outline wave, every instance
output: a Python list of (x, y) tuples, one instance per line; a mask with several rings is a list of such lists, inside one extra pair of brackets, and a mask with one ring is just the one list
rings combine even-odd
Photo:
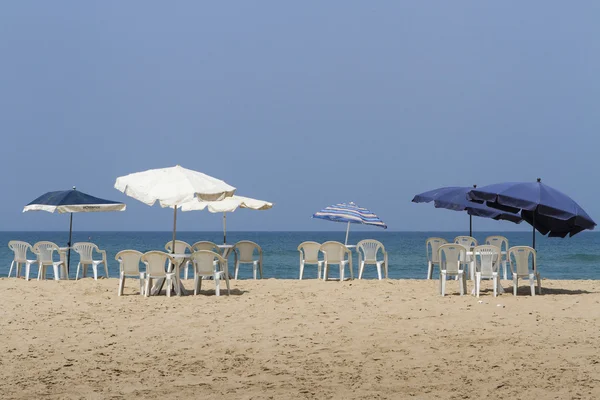
[(576, 261), (593, 262), (597, 261), (600, 262), (600, 254), (593, 254), (577, 253), (575, 254), (567, 254), (559, 258), (563, 259), (561, 260)]

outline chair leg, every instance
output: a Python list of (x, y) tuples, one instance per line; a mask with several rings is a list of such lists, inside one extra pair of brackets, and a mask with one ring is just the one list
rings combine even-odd
[(260, 279), (263, 279), (263, 274), (262, 261), (259, 260), (258, 264), (259, 270)]
[(327, 281), (328, 277), (328, 263), (326, 262), (324, 262), (323, 267), (323, 280), (326, 281)]
[(446, 277), (446, 276), (445, 272), (441, 272), (440, 275), (441, 295), (444, 296), (445, 296)]
[(80, 269), (81, 263), (79, 262), (77, 266), (76, 272), (76, 276), (75, 280), (78, 280), (79, 276)]
[(27, 262), (26, 263), (25, 268), (26, 272), (25, 273), (25, 277), (26, 281), (29, 281), (30, 277), (30, 273), (31, 263)]
[(258, 268), (257, 262), (253, 262), (252, 265), (253, 263), (253, 279), (256, 280), (257, 278), (257, 266)]
[(340, 266), (340, 282), (343, 282), (344, 280), (344, 264), (340, 263), (339, 268)]
[(322, 273), (322, 261), (318, 261), (318, 275), (317, 279), (321, 279)]
[(428, 268), (427, 275), (427, 279), (432, 279), (433, 269), (433, 263), (430, 261), (428, 261)]
[(8, 276), (9, 278), (11, 274), (15, 263), (14, 259), (11, 263), (11, 264), (9, 271)]
[(169, 274), (166, 278), (166, 293), (167, 297), (171, 297), (172, 283), (172, 279), (170, 275)]
[(227, 274), (223, 274), (225, 275), (225, 281), (227, 290), (227, 294), (229, 297), (230, 293), (230, 289), (229, 276), (228, 278)]
[(505, 261), (502, 262), (503, 272), (503, 279), (505, 280), (509, 279), (507, 277), (507, 262)]
[(105, 273), (106, 278), (110, 278), (109, 277), (108, 267), (106, 262), (103, 262)]
[(517, 275), (513, 275), (513, 295), (516, 296), (517, 296), (518, 286), (518, 277)]
[(38, 275), (37, 279), (38, 281), (41, 280), (43, 267), (41, 263), (38, 263)]
[(465, 276), (464, 272), (459, 272), (458, 278), (459, 278), (460, 290), (460, 294), (462, 297), (465, 293), (465, 279), (464, 281)]
[(144, 296), (145, 294), (145, 289), (144, 285), (145, 281), (145, 274), (144, 272), (140, 272), (139, 279), (140, 291), (140, 295)]
[(494, 275), (493, 280), (493, 293), (494, 297), (497, 297), (498, 293), (498, 276), (496, 275)]
[(376, 265), (377, 267), (378, 279), (381, 280), (382, 280), (381, 267), (381, 263), (377, 263)]
[(215, 292), (216, 296), (220, 296), (220, 280), (218, 272), (217, 274), (214, 274), (214, 278), (213, 278), (215, 282)]
[(304, 268), (304, 263), (302, 260), (300, 263), (300, 267), (299, 280), (302, 280), (303, 276)]
[(189, 263), (186, 263), (184, 273), (184, 279), (187, 280), (188, 280)]
[(360, 281), (362, 278), (362, 277), (364, 270), (364, 261), (361, 261), (359, 265), (358, 278)]
[(118, 296), (122, 296), (124, 288), (125, 280), (124, 272), (122, 271), (121, 270), (120, 274), (118, 292)]
[(198, 289), (198, 281), (199, 277), (195, 272), (194, 277), (194, 296), (196, 296), (197, 295), (199, 290)]
[(92, 264), (93, 273), (94, 277), (94, 281), (95, 279), (97, 282), (98, 276), (98, 265), (96, 264)]
[(152, 278), (148, 276), (147, 275), (145, 284), (146, 286), (144, 292), (144, 296), (147, 297), (149, 297), (151, 293), (151, 284)]
[(52, 266), (53, 268), (54, 276), (54, 280), (60, 280), (59, 269), (58, 270), (58, 265), (54, 265)]
[(542, 295), (541, 278), (541, 277), (539, 273), (536, 274), (537, 280), (538, 294)]
[(531, 292), (532, 297), (533, 296), (535, 296), (535, 291), (534, 276), (535, 275), (531, 274), (529, 276), (529, 280)]
[(476, 297), (479, 298), (480, 296), (480, 290), (481, 278), (481, 274), (480, 272), (476, 272), (475, 287)]
[(235, 263), (234, 279), (237, 280), (238, 278), (239, 265), (239, 261), (237, 259)]

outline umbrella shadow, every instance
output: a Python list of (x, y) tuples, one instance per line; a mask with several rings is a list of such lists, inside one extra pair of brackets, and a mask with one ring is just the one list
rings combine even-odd
[[(586, 290), (576, 289), (553, 288), (544, 288), (542, 285), (542, 295), (574, 295), (589, 294), (593, 294), (597, 292), (591, 292)], [(530, 289), (527, 289), (528, 293), (530, 293)], [(538, 295), (537, 293), (536, 291), (536, 295)]]

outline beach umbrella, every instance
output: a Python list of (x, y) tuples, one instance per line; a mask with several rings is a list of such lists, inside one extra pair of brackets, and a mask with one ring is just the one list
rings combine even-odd
[(572, 236), (586, 229), (593, 230), (596, 224), (589, 216), (575, 201), (565, 194), (545, 184), (538, 177), (537, 182), (509, 182), (490, 185), (480, 188), (476, 188), (468, 192), (468, 198), (473, 201), (481, 202), (490, 207), (518, 214), (533, 227), (533, 243), (531, 247), (535, 248), (535, 231), (537, 230), (543, 235), (547, 234), (551, 237), (561, 237)]
[(518, 224), (522, 221), (521, 217), (513, 213), (503, 211), (489, 207), (485, 205), (469, 201), (467, 197), (467, 193), (474, 188), (476, 188), (476, 184), (472, 187), (444, 187), (436, 189), (416, 195), (411, 201), (415, 203), (426, 203), (433, 202), (436, 208), (443, 208), (458, 211), (466, 211), (469, 215), (469, 236), (472, 236), (472, 216), (476, 216), (498, 220), (507, 220)]
[(367, 209), (359, 206), (352, 202), (348, 203), (340, 203), (335, 205), (329, 206), (314, 214), (313, 214), (312, 218), (324, 219), (330, 221), (347, 223), (347, 228), (346, 233), (345, 244), (347, 244), (350, 226), (351, 223), (370, 225), (387, 229), (387, 225), (376, 215)]
[(114, 187), (125, 194), (151, 206), (158, 202), (162, 208), (169, 207), (174, 208), (173, 222), (172, 251), (175, 252), (177, 209), (183, 204), (195, 199), (207, 201), (217, 201), (233, 195), (236, 189), (223, 181), (200, 172), (187, 169), (178, 165), (173, 167), (149, 170), (131, 174), (117, 178)]
[(87, 194), (77, 190), (74, 186), (72, 190), (47, 192), (31, 202), (24, 207), (23, 212), (34, 211), (44, 211), (52, 213), (57, 212), (60, 214), (66, 213), (70, 213), (68, 249), (67, 264), (67, 271), (69, 270), (70, 264), (70, 252), (72, 236), (73, 213), (86, 212), (96, 212), (123, 211), (127, 208), (124, 203), (98, 198)]
[(192, 211), (208, 209), (209, 212), (214, 213), (223, 213), (223, 243), (226, 244), (226, 212), (233, 212), (238, 208), (243, 208), (257, 210), (266, 210), (272, 208), (273, 204), (269, 202), (241, 196), (234, 195), (219, 201), (203, 201), (196, 199), (182, 204), (181, 209), (183, 211)]

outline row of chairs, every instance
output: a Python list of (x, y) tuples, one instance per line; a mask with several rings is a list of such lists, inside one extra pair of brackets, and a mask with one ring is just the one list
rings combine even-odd
[[(322, 244), (312, 241), (308, 241), (300, 244), (298, 248), (300, 255), (300, 270), (299, 279), (302, 280), (304, 272), (304, 268), (306, 264), (317, 265), (318, 271), (318, 279), (328, 280), (329, 264), (339, 265), (340, 273), (340, 281), (344, 281), (344, 273), (346, 265), (349, 268), (350, 276), (353, 280), (352, 252), (347, 246), (339, 242), (333, 241), (329, 241)], [(382, 243), (375, 240), (362, 240), (356, 246), (359, 264), (358, 279), (362, 279), (363, 272), (366, 265), (375, 265), (377, 269), (378, 279), (382, 280), (382, 267), (386, 280), (388, 277), (388, 256)], [(383, 258), (378, 260), (377, 256), (380, 251)], [(323, 254), (323, 260), (319, 259), (320, 252)]]
[[(151, 290), (153, 279), (165, 279), (167, 296), (171, 297), (171, 288), (175, 287), (176, 294), (181, 295), (180, 288), (180, 261), (168, 253), (160, 251), (151, 251), (144, 253), (134, 250), (121, 250), (115, 257), (119, 264), (120, 275), (119, 280), (118, 295), (122, 296), (126, 277), (139, 277), (140, 285), (140, 294), (149, 297)], [(194, 275), (194, 296), (201, 290), (202, 278), (212, 278), (215, 283), (215, 295), (220, 296), (220, 280), (225, 279), (228, 296), (230, 292), (230, 287), (227, 260), (219, 253), (208, 250), (196, 250), (190, 256), (190, 261), (193, 267)], [(140, 270), (140, 263), (145, 264), (145, 271)]]
[[(38, 264), (38, 271), (37, 280), (45, 279), (49, 267), (53, 268), (54, 275), (55, 279), (68, 279), (66, 252), (53, 242), (45, 241), (38, 242), (33, 245), (23, 241), (9, 241), (8, 246), (14, 253), (14, 257), (10, 267), (8, 277), (12, 274), (13, 268), (17, 277), (21, 276), (21, 270), (25, 266), (25, 279), (29, 281), (31, 266)], [(71, 248), (79, 255), (80, 259), (77, 267), (76, 280), (78, 277), (81, 268), (83, 278), (88, 268), (92, 267), (95, 280), (98, 276), (98, 269), (99, 265), (103, 264), (106, 277), (108, 277), (108, 268), (106, 258), (106, 251), (100, 249), (95, 244), (87, 242), (74, 243)], [(97, 260), (92, 259), (95, 252), (101, 255), (101, 259)], [(35, 259), (28, 258), (29, 252), (35, 254)], [(60, 260), (55, 261), (55, 252), (59, 254)]]

